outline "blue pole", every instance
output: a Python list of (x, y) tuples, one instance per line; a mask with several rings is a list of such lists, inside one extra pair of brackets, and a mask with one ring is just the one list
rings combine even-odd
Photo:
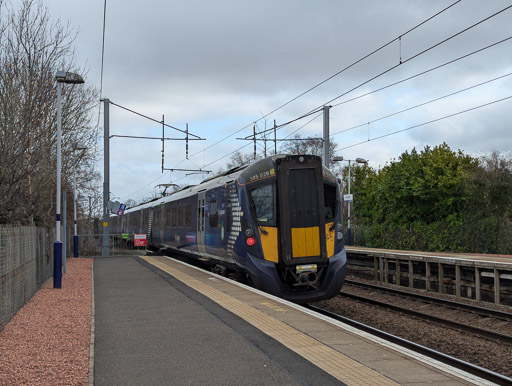
[(57, 240), (54, 244), (54, 256), (53, 279), (53, 288), (57, 288), (58, 289), (62, 288), (62, 242)]
[(74, 257), (77, 258), (78, 258), (79, 250), (78, 239), (78, 235), (75, 234), (74, 237)]

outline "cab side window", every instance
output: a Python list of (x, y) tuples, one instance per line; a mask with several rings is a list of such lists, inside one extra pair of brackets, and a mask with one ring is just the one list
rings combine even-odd
[(332, 185), (328, 184), (324, 184), (324, 209), (325, 221), (328, 222), (334, 221), (336, 214), (336, 187)]

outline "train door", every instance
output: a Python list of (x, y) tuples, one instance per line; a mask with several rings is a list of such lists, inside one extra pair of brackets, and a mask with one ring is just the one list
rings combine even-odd
[(197, 244), (198, 250), (200, 254), (206, 254), (205, 241), (205, 196), (206, 191), (198, 192), (197, 211)]
[(278, 179), (280, 198), (280, 220), (281, 254), (284, 264), (307, 263), (311, 261), (317, 262), (324, 257), (327, 262), (324, 220), (322, 166), (320, 162), (310, 158), (306, 158), (300, 163), (283, 160), (279, 168)]

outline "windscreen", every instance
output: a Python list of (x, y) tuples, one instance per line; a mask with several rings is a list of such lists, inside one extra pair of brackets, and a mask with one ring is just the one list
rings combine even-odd
[(275, 199), (274, 184), (268, 184), (256, 188), (250, 191), (250, 195), (252, 203), (254, 207), (257, 222), (263, 225), (275, 225)]

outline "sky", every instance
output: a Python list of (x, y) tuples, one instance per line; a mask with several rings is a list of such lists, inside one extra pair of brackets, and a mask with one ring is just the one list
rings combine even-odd
[[(77, 30), (75, 63), (88, 70), (84, 77), (87, 83), (101, 90), (101, 96), (119, 105), (181, 129), (204, 139), (189, 142), (189, 157), (187, 161), (184, 140), (165, 141), (164, 167), (218, 171), (229, 161), (229, 154), (237, 150), (252, 154), (253, 143), (237, 139), (251, 135), (256, 121), (258, 131), (288, 122), (325, 105), (330, 105), (330, 132), (337, 145), (337, 155), (346, 159), (365, 158), (376, 170), (397, 159), (404, 152), (447, 143), (451, 148), (479, 158), (495, 150), (505, 153), (512, 151), (511, 119), (512, 99), (512, 93), (512, 39), (438, 68), (434, 68), (512, 36), (512, 7), (445, 42), (441, 42), (511, 5), (510, 1), (462, 0), (412, 31), (408, 31), (452, 4), (456, 0), (318, 0), (219, 0), (215, 1), (183, 0), (107, 0), (102, 84), (101, 79), (104, 0), (47, 0), (51, 15)], [(113, 199), (125, 202), (130, 199), (137, 201), (160, 191), (159, 184), (173, 183), (184, 185), (199, 183), (207, 174), (162, 171), (162, 141), (113, 137), (110, 141), (110, 189)], [(110, 135), (161, 136), (163, 126), (110, 104)], [(278, 129), (277, 138), (294, 135), (322, 137), (323, 118), (315, 114)], [(92, 121), (103, 127), (103, 110), (100, 103)], [(164, 137), (184, 139), (184, 134), (166, 127)], [(472, 88), (399, 114), (395, 113), (465, 89)], [(350, 65), (389, 42), (388, 46), (356, 64)], [(336, 76), (298, 98), (302, 94), (339, 72)], [(263, 153), (263, 142), (258, 142), (258, 153)], [(99, 169), (103, 165), (101, 151)], [(411, 77), (393, 86), (385, 87)]]

